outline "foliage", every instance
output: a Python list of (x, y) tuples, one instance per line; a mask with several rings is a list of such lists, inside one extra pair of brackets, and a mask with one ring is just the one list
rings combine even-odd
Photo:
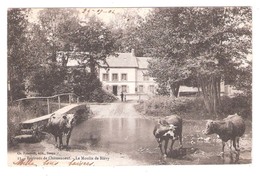
[[(204, 106), (204, 102), (202, 97), (181, 97), (175, 98), (177, 97), (161, 96), (157, 96), (141, 103), (135, 106), (136, 109), (146, 115), (151, 116), (160, 116), (158, 117), (166, 116), (174, 114), (177, 114), (188, 119), (207, 119), (212, 118), (212, 115), (208, 113)], [(221, 119), (226, 117), (229, 115), (236, 113), (244, 118), (251, 119), (252, 115), (252, 103), (251, 98), (243, 95), (238, 95), (232, 98), (228, 97), (221, 97), (221, 110), (218, 116)]]
[(144, 9), (134, 8), (130, 8), (128, 9), (124, 9), (124, 11), (125, 12), (116, 14), (115, 19), (116, 20), (111, 21), (108, 25), (112, 32), (115, 37), (116, 37), (115, 46), (116, 51), (121, 52), (130, 52), (133, 48), (136, 56), (142, 56), (146, 53), (143, 52), (145, 51), (142, 42), (138, 29), (145, 23), (145, 18), (141, 15), (144, 13)]
[(90, 73), (81, 68), (70, 68), (68, 72), (66, 81), (54, 87), (54, 94), (56, 94), (68, 92), (72, 92), (74, 93), (80, 97), (80, 101), (86, 101), (95, 102), (93, 101), (100, 102), (111, 102), (117, 99), (116, 98), (116, 97), (102, 89), (102, 87), (101, 83), (98, 78), (93, 78)]
[[(78, 13), (79, 12), (74, 9), (64, 8), (66, 9), (56, 8), (48, 8), (41, 10), (38, 17), (39, 21), (38, 22), (41, 32), (44, 36), (45, 45), (45, 52), (48, 53), (48, 57), (45, 59), (52, 62), (57, 62), (57, 52), (62, 51), (72, 51), (74, 47), (71, 43), (70, 38), (71, 33), (72, 33), (79, 28), (79, 20)], [(61, 61), (62, 65), (66, 67), (68, 56), (64, 56)]]
[(49, 64), (42, 67), (39, 67), (37, 72), (33, 73), (35, 74), (31, 76), (29, 86), (30, 84), (29, 89), (38, 93), (43, 96), (49, 96), (53, 95), (54, 90), (55, 86), (61, 84), (66, 76), (66, 69), (56, 64)]
[(167, 83), (161, 82), (159, 82), (158, 85), (158, 87), (156, 91), (158, 95), (167, 96), (171, 95), (170, 94), (170, 91), (167, 85)]
[(8, 51), (8, 77), (9, 85), (10, 85), (8, 93), (8, 97), (10, 101), (21, 98), (25, 96), (24, 92), (25, 90), (24, 79), (27, 73), (28, 73), (27, 69), (30, 65), (31, 63), (26, 56), (26, 55), (29, 50), (29, 49), (26, 44), (27, 39), (26, 38), (26, 30), (28, 23), (28, 21), (26, 17), (28, 13), (28, 9), (9, 9), (8, 12), (7, 16), (8, 20), (8, 37), (7, 41)]
[(193, 112), (205, 112), (205, 109), (203, 105), (203, 101), (201, 98), (193, 97), (181, 97), (175, 98), (177, 97), (162, 96), (158, 96), (145, 101), (137, 106), (138, 107), (137, 109), (147, 115), (156, 116), (165, 116), (173, 114), (179, 114)]
[(92, 102), (98, 102), (100, 103), (109, 102), (109, 103), (114, 101), (117, 100), (117, 97), (116, 97), (112, 94), (108, 92), (101, 88), (97, 88), (92, 92), (91, 93), (89, 97), (89, 101)]
[[(239, 81), (246, 82), (241, 78), (245, 78), (245, 71), (249, 75), (253, 73), (247, 67), (251, 65), (246, 56), (251, 53), (252, 48), (251, 43), (252, 33), (251, 29), (252, 21), (252, 16), (251, 9), (247, 7), (234, 7), (208, 8), (193, 7), (189, 8), (156, 8), (147, 19), (147, 21), (140, 29), (141, 36), (148, 53), (155, 58), (150, 63), (149, 69), (151, 76), (155, 77), (158, 82), (165, 83), (167, 82), (173, 93), (176, 97), (180, 84), (196, 85), (201, 86), (205, 105), (209, 113), (217, 114), (220, 109), (220, 82), (223, 81), (230, 84), (239, 84)], [(249, 87), (251, 83), (251, 78), (241, 87), (245, 86)]]
[(221, 112), (225, 114), (234, 114), (236, 113), (244, 118), (252, 119), (252, 97), (250, 96), (241, 95), (237, 95), (237, 96), (231, 98), (226, 96), (225, 97), (221, 97), (222, 101), (221, 102)]
[(114, 46), (115, 40), (110, 30), (106, 27), (104, 23), (97, 19), (97, 18), (93, 16), (92, 15), (87, 22), (82, 24), (75, 32), (70, 35), (70, 40), (74, 43), (75, 47), (75, 52), (81, 52), (85, 53), (80, 57), (76, 59), (80, 61), (81, 66), (90, 68), (90, 72), (95, 78), (96, 74), (96, 68), (97, 66), (101, 66), (108, 67), (106, 60), (107, 57), (114, 54)]
[[(12, 104), (13, 105), (8, 106), (8, 116), (7, 120), (8, 126), (7, 132), (8, 142), (8, 147), (10, 147), (14, 144), (12, 138), (19, 134), (20, 134), (20, 123), (27, 120), (45, 115), (48, 113), (46, 101), (32, 100), (25, 100), (21, 102), (20, 103), (19, 107), (17, 102)], [(58, 105), (53, 103), (50, 103), (50, 108), (51, 112), (58, 110)]]

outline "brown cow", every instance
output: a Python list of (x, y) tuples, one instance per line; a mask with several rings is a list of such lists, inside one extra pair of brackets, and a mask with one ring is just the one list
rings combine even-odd
[[(175, 141), (179, 139), (180, 149), (182, 146), (182, 120), (179, 116), (175, 115), (171, 115), (173, 116), (168, 116), (158, 121), (158, 125), (157, 123), (154, 128), (153, 133), (156, 138), (156, 139), (159, 144), (160, 149), (163, 156), (166, 157), (167, 155), (167, 153), (168, 143), (171, 138), (172, 141), (170, 150), (171, 149), (172, 152), (172, 148)], [(162, 142), (165, 141), (164, 146), (164, 151), (163, 153), (162, 146)]]
[(224, 156), (224, 152), (225, 144), (229, 139), (230, 141), (230, 151), (232, 148), (232, 143), (235, 150), (237, 151), (241, 150), (239, 148), (239, 138), (244, 134), (245, 130), (245, 123), (244, 121), (239, 115), (235, 114), (234, 115), (230, 115), (226, 118), (220, 121), (217, 121), (209, 120), (206, 125), (206, 130), (202, 132), (207, 135), (213, 134), (215, 133), (219, 136), (222, 141), (222, 156)]
[[(66, 135), (66, 145), (68, 148), (69, 141), (74, 124), (75, 120), (74, 115), (72, 114), (55, 114), (55, 113), (51, 115), (51, 116), (46, 127), (47, 127), (47, 131), (53, 135), (55, 139), (56, 144), (56, 148), (57, 147), (61, 149), (63, 148), (63, 144), (62, 139), (63, 135)], [(59, 144), (58, 141), (58, 137), (59, 139)]]

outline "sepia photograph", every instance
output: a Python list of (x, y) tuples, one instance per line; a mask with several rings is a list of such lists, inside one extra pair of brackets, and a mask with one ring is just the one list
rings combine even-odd
[(63, 166), (67, 167), (124, 166), (154, 166), (193, 165), (233, 165), (250, 165), (255, 156), (252, 155), (253, 118), (252, 107), (252, 71), (253, 65), (252, 22), (253, 10), (252, 6), (177, 6), (159, 7), (18, 7), (6, 8), (7, 18), (7, 97), (7, 167), (54, 167)]

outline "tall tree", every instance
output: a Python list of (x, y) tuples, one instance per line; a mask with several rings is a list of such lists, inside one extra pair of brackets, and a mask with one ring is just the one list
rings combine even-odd
[(116, 37), (116, 41), (115, 46), (116, 50), (120, 52), (130, 52), (133, 48), (135, 51), (136, 56), (143, 56), (144, 54), (144, 50), (143, 46), (141, 42), (142, 41), (140, 36), (138, 30), (142, 25), (145, 21), (145, 17), (144, 14), (148, 13), (149, 9), (136, 8), (133, 8), (129, 9), (124, 9), (123, 13), (121, 12), (116, 14), (115, 16), (115, 20), (111, 21), (108, 25), (112, 30), (113, 35)]
[(75, 47), (75, 53), (80, 52), (82, 53), (78, 56), (79, 62), (82, 66), (90, 68), (90, 72), (93, 78), (94, 78), (98, 75), (96, 75), (97, 69), (96, 71), (97, 66), (101, 66), (102, 65), (106, 67), (108, 66), (106, 59), (109, 55), (111, 55), (115, 54), (114, 47), (115, 39), (111, 32), (105, 25), (105, 24), (98, 19), (94, 16), (92, 16), (79, 27), (71, 36), (71, 41), (74, 43)]
[(157, 8), (147, 17), (147, 21), (139, 30), (143, 39), (142, 44), (145, 46), (147, 54), (155, 58), (156, 59), (151, 60), (149, 67), (149, 71), (150, 75), (156, 78), (157, 82), (164, 84), (166, 83), (171, 89), (172, 95), (178, 96), (179, 89), (180, 85), (187, 81), (191, 74), (190, 70), (186, 69), (186, 62), (185, 58), (187, 54), (189, 45), (188, 40), (188, 30), (180, 19), (180, 14), (185, 14), (185, 8)]
[(32, 58), (36, 58), (38, 62), (36, 62), (32, 65), (36, 66), (37, 64), (37, 69), (33, 70), (29, 78), (30, 81), (28, 89), (39, 93), (44, 96), (49, 96), (54, 93), (54, 89), (57, 85), (62, 84), (64, 80), (67, 76), (66, 67), (68, 61), (69, 55), (74, 48), (70, 40), (69, 36), (79, 27), (79, 23), (78, 12), (74, 9), (55, 9), (43, 9), (38, 12), (37, 20), (30, 24), (29, 29), (29, 35), (30, 41), (29, 45), (32, 49), (29, 55)]
[(198, 82), (202, 89), (205, 104), (208, 112), (217, 115), (220, 105), (220, 83), (223, 81), (229, 84), (235, 84), (234, 80), (235, 80), (242, 74), (241, 69), (250, 65), (248, 64), (247, 56), (252, 52), (251, 39), (251, 28), (252, 18), (251, 9), (247, 7), (227, 7), (223, 8), (193, 8), (190, 14), (197, 20), (193, 20), (189, 23), (193, 40), (190, 51), (190, 59), (187, 59), (187, 67), (192, 70), (197, 77)]
[[(38, 15), (40, 29), (45, 37), (45, 41), (46, 41), (45, 45), (48, 47), (46, 52), (49, 54), (47, 60), (53, 62), (57, 62), (57, 52), (62, 51), (72, 51), (73, 49), (73, 45), (71, 45), (70, 38), (69, 39), (70, 34), (77, 30), (79, 26), (79, 22), (78, 11), (74, 9), (69, 9), (53, 8), (51, 9), (44, 9), (39, 12), (39, 17)], [(60, 58), (62, 59), (61, 61), (62, 65), (66, 65), (68, 60), (67, 60), (69, 56), (67, 54), (70, 52), (64, 52), (64, 55)]]
[(25, 96), (24, 92), (25, 90), (25, 77), (27, 72), (27, 68), (31, 65), (27, 57), (28, 48), (26, 44), (27, 39), (26, 34), (27, 36), (26, 30), (27, 32), (28, 21), (27, 16), (29, 12), (27, 9), (21, 9), (15, 8), (13, 9), (8, 9), (8, 37), (7, 41), (8, 51), (8, 81), (9, 86), (8, 97), (10, 101), (21, 98)]
[(140, 30), (144, 39), (144, 44), (148, 49), (149, 53), (157, 59), (151, 61), (150, 70), (151, 74), (159, 80), (163, 78), (169, 83), (173, 91), (183, 81), (191, 77), (195, 77), (198, 84), (202, 89), (205, 105), (209, 113), (217, 114), (220, 103), (220, 82), (225, 81), (230, 84), (235, 83), (234, 80), (242, 73), (240, 69), (248, 65), (247, 55), (251, 53), (251, 9), (247, 7), (225, 7), (223, 8), (157, 8), (149, 17), (142, 30)]

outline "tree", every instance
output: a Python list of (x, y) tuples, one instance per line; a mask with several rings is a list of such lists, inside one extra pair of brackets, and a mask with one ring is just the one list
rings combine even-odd
[(117, 13), (115, 16), (115, 20), (111, 21), (108, 25), (111, 29), (113, 34), (116, 38), (115, 47), (118, 52), (128, 52), (134, 49), (136, 57), (137, 56), (143, 56), (144, 54), (144, 50), (143, 46), (141, 42), (142, 41), (140, 36), (138, 30), (142, 25), (145, 21), (145, 17), (141, 15), (144, 13), (144, 9), (134, 8), (130, 8), (132, 9), (124, 9), (123, 13)]
[[(54, 8), (52, 9), (44, 9), (39, 12), (39, 17), (38, 15), (39, 20), (38, 22), (40, 27), (41, 33), (44, 35), (45, 39), (45, 44), (47, 47), (45, 52), (48, 53), (48, 58), (45, 60), (53, 62), (57, 62), (57, 52), (62, 51), (72, 51), (73, 49), (73, 45), (71, 45), (70, 38), (69, 36), (76, 30), (77, 30), (79, 26), (79, 22), (78, 11), (74, 9), (66, 9)], [(63, 66), (66, 66), (68, 60), (67, 60), (69, 56), (68, 55), (64, 55), (60, 58), (62, 58), (61, 62)]]
[(195, 16), (196, 20), (194, 20), (190, 23), (192, 31), (191, 32), (193, 40), (190, 51), (190, 59), (187, 59), (188, 63), (187, 66), (197, 77), (198, 83), (201, 87), (206, 107), (209, 113), (214, 113), (217, 117), (220, 105), (220, 83), (223, 81), (229, 84), (235, 84), (234, 80), (235, 80), (242, 74), (241, 69), (248, 62), (247, 55), (251, 53), (251, 28), (252, 18), (251, 9), (247, 7), (227, 7), (225, 8), (197, 8), (191, 10), (191, 15)]
[[(30, 43), (28, 44), (32, 50), (28, 53), (28, 56), (37, 61), (32, 65), (36, 67), (32, 70), (31, 74), (28, 79), (29, 83), (28, 89), (31, 91), (35, 91), (39, 93), (44, 96), (49, 96), (54, 93), (54, 89), (57, 85), (62, 84), (65, 80), (67, 76), (66, 68), (69, 56), (69, 52), (73, 50), (73, 46), (70, 40), (69, 35), (77, 29), (79, 25), (78, 12), (72, 9), (43, 9), (38, 12), (38, 20), (30, 24), (28, 31), (29, 32), (28, 39), (30, 39)], [(58, 57), (57, 53), (61, 53), (61, 57)]]
[[(220, 102), (220, 82), (224, 81), (234, 85), (238, 77), (244, 73), (240, 69), (246, 66), (246, 62), (248, 66), (247, 55), (251, 53), (251, 24), (252, 18), (251, 13), (251, 9), (247, 7), (226, 7), (222, 8), (157, 8), (149, 17), (146, 23), (141, 31), (145, 45), (149, 49), (146, 51), (156, 58), (151, 62), (150, 69), (151, 75), (164, 82), (169, 82), (173, 91), (177, 88), (179, 84), (187, 79), (192, 81), (191, 77), (195, 78), (202, 91), (206, 108), (209, 113), (217, 115)], [(250, 69), (247, 69), (250, 75)]]
[(150, 75), (156, 78), (156, 81), (160, 84), (167, 84), (171, 89), (172, 95), (178, 96), (179, 88), (181, 84), (189, 83), (187, 81), (192, 79), (187, 79), (191, 76), (191, 72), (186, 67), (186, 63), (185, 58), (188, 52), (187, 31), (180, 19), (179, 15), (185, 13), (186, 8), (157, 8), (147, 17), (146, 22), (139, 30), (140, 35), (143, 39), (142, 43), (146, 49), (146, 54), (155, 58), (150, 61), (149, 70)]
[(20, 9), (16, 8), (18, 9), (8, 9), (8, 37), (7, 41), (8, 51), (8, 78), (9, 86), (8, 97), (10, 101), (11, 101), (24, 97), (25, 95), (24, 90), (25, 92), (25, 80), (24, 82), (27, 72), (27, 68), (30, 67), (30, 62), (27, 58), (27, 53), (28, 51), (26, 33), (28, 22), (26, 15), (27, 16), (29, 12), (27, 9)]
[(108, 67), (106, 60), (107, 57), (114, 54), (114, 46), (115, 40), (110, 30), (106, 27), (104, 23), (99, 20), (94, 16), (93, 16), (89, 18), (89, 20), (83, 23), (82, 21), (82, 24), (70, 37), (75, 46), (75, 53), (79, 52), (83, 53), (82, 54), (78, 56), (79, 62), (82, 66), (90, 68), (90, 72), (93, 78), (96, 78), (96, 70), (97, 66), (101, 66), (102, 65), (106, 67)]

